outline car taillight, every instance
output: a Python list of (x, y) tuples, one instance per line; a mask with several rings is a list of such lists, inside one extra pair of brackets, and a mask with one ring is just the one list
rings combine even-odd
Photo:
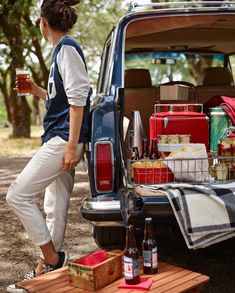
[(113, 187), (113, 157), (112, 146), (111, 142), (99, 142), (95, 144), (95, 168), (96, 184), (96, 188), (98, 192), (108, 192), (112, 191)]

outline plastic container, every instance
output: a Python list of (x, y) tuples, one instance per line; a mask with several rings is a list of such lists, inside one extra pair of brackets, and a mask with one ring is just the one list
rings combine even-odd
[(163, 167), (165, 168), (134, 168), (134, 182), (137, 184), (155, 184), (171, 182), (174, 180), (174, 176), (172, 172), (168, 167)]

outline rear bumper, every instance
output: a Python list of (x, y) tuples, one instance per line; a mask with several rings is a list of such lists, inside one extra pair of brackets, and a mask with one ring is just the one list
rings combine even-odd
[(125, 197), (123, 193), (121, 196), (121, 201), (114, 199), (110, 198), (105, 200), (94, 198), (86, 198), (83, 203), (81, 209), (81, 213), (84, 219), (94, 223), (96, 225), (101, 225), (112, 226), (116, 224), (119, 225), (123, 222), (123, 225), (132, 224), (136, 226), (142, 226), (145, 218), (148, 217), (152, 217), (154, 221), (161, 222), (169, 222), (174, 218), (174, 214), (169, 202), (166, 197), (159, 198), (143, 197), (137, 197), (132, 195)]
[(145, 203), (139, 211), (134, 211), (126, 215), (126, 224), (128, 225), (132, 224), (139, 228), (143, 228), (144, 224), (145, 218), (150, 217), (152, 218), (157, 227), (164, 226), (171, 226), (172, 223), (175, 222), (175, 217), (172, 209), (169, 203), (160, 204), (152, 203)]
[(120, 201), (118, 200), (114, 200), (110, 199), (109, 201), (97, 201), (97, 199), (86, 198), (81, 208), (81, 213), (84, 219), (85, 219), (92, 222), (122, 222), (123, 220), (120, 205)]
[(122, 197), (122, 210), (125, 224), (127, 225), (132, 224), (136, 227), (143, 227), (145, 218), (150, 216), (156, 224), (162, 225), (163, 222), (167, 225), (172, 223), (175, 219), (174, 213), (168, 200), (166, 196), (149, 197), (141, 196), (139, 194), (132, 191), (126, 197)]

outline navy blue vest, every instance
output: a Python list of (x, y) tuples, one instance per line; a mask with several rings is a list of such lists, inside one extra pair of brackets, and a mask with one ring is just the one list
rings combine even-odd
[[(64, 140), (68, 141), (69, 137), (69, 106), (68, 99), (66, 95), (62, 79), (59, 72), (57, 62), (57, 55), (63, 45), (69, 45), (74, 47), (77, 51), (81, 57), (86, 67), (86, 65), (83, 53), (78, 43), (72, 38), (66, 35), (57, 45), (53, 51), (51, 68), (50, 73), (48, 84), (46, 106), (47, 111), (43, 120), (44, 133), (42, 136), (42, 141), (43, 143), (56, 136), (60, 136)], [(84, 110), (83, 119), (80, 134), (79, 142), (85, 142), (89, 141), (89, 122), (90, 100), (90, 94), (89, 92)], [(50, 99), (49, 97), (54, 89), (55, 96)]]

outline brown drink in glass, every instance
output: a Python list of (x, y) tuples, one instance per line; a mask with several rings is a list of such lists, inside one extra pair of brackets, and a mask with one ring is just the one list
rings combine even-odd
[(20, 96), (24, 96), (30, 94), (30, 89), (31, 91), (30, 84), (26, 81), (30, 76), (30, 70), (21, 68), (16, 68), (16, 72), (17, 86), (17, 95)]

